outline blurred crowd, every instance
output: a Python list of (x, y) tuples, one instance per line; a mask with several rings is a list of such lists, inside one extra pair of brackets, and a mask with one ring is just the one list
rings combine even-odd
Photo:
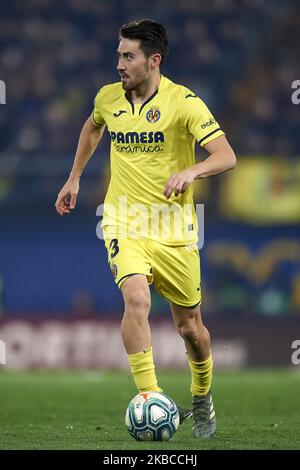
[(120, 26), (128, 21), (150, 16), (164, 23), (170, 32), (170, 54), (163, 72), (174, 80), (191, 88), (208, 103), (226, 130), (230, 131), (231, 142), (238, 152), (287, 152), (293, 154), (299, 151), (296, 129), (296, 110), (290, 99), (292, 81), (297, 78), (297, 42), (299, 45), (299, 6), (296, 1), (264, 0), (153, 0), (149, 9), (146, 2), (138, 0), (118, 0), (111, 2), (104, 0), (64, 0), (57, 2), (50, 0), (12, 0), (1, 5), (0, 29), (0, 61), (1, 79), (7, 83), (7, 104), (9, 119), (3, 106), (0, 112), (0, 150), (4, 152), (43, 153), (60, 154), (74, 152), (78, 133), (85, 117), (91, 112), (94, 97), (101, 86), (119, 79), (116, 72), (118, 32)]

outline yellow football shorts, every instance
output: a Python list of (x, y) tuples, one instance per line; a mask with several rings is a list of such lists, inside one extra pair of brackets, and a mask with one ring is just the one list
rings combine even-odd
[(122, 238), (118, 239), (110, 237), (108, 231), (105, 226), (103, 232), (104, 234), (105, 244), (108, 254), (108, 261), (116, 283), (120, 289), (123, 282), (130, 276), (134, 274), (144, 274), (147, 278), (149, 284), (153, 283), (158, 293), (171, 302), (180, 306), (189, 307), (195, 306), (201, 302), (200, 273), (200, 259), (197, 245), (173, 246), (164, 245), (154, 240)]

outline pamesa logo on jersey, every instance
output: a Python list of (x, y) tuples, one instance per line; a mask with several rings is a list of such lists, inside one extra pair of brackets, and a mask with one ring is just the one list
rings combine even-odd
[(146, 114), (146, 118), (149, 123), (154, 123), (158, 121), (161, 115), (160, 111), (158, 108), (152, 107), (152, 108), (148, 110)]
[(121, 132), (110, 132), (111, 141), (115, 143), (120, 143), (124, 144), (125, 143), (136, 144), (143, 143), (141, 144), (164, 142), (164, 134), (161, 132), (129, 132), (125, 133)]

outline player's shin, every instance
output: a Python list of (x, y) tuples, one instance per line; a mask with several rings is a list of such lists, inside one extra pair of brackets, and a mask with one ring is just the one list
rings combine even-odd
[(210, 390), (212, 381), (212, 377), (213, 361), (211, 351), (209, 357), (205, 361), (199, 362), (192, 361), (188, 354), (187, 355), (188, 360), (191, 371), (192, 380), (191, 385), (191, 391), (192, 395), (203, 396), (207, 395)]

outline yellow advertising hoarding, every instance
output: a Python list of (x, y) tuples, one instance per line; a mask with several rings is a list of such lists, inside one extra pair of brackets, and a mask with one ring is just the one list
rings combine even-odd
[(237, 167), (231, 172), (224, 176), (221, 182), (220, 203), (221, 214), (233, 220), (243, 221), (254, 224), (295, 223), (300, 222), (300, 158), (290, 159), (275, 157), (256, 156), (250, 157), (239, 157)]

